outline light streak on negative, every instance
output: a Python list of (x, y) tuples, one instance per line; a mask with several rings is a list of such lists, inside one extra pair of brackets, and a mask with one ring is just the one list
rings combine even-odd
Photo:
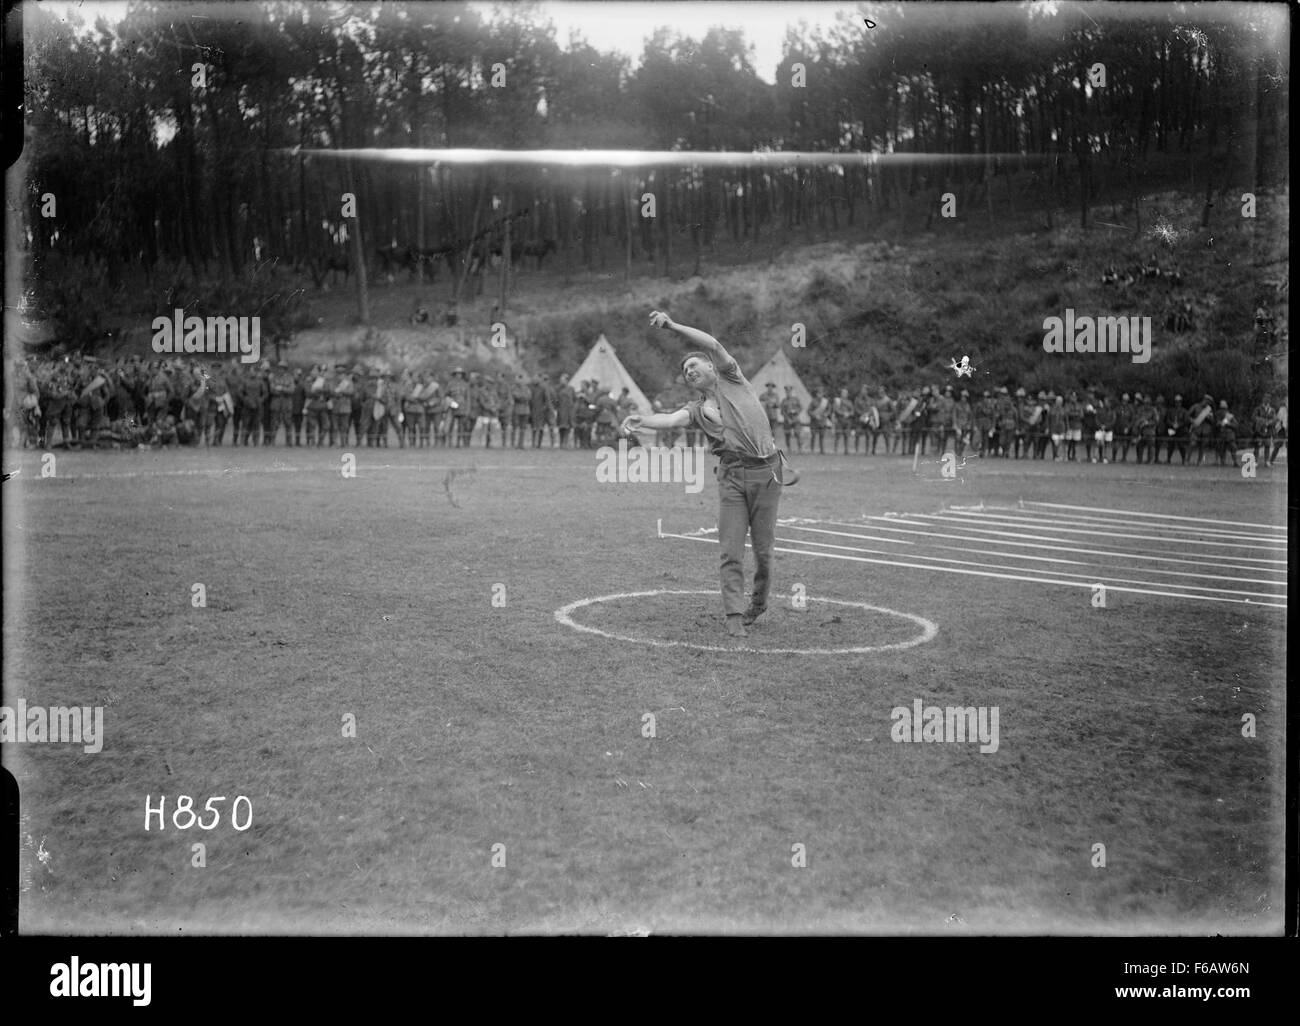
[(350, 159), (388, 163), (418, 165), (476, 166), (501, 165), (599, 167), (798, 167), (873, 166), (883, 164), (975, 164), (995, 160), (1030, 162), (1040, 159), (1034, 155), (1012, 154), (960, 154), (782, 151), (739, 152), (731, 151), (543, 150), (376, 148), (340, 149), (318, 149), (295, 147), (275, 151), (287, 155), (329, 159)]

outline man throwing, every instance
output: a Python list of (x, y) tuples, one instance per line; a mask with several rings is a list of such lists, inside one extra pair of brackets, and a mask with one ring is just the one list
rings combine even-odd
[[(628, 416), (620, 425), (623, 435), (640, 427), (664, 431), (690, 426), (702, 431), (710, 441), (713, 454), (718, 457), (720, 568), (721, 592), (729, 636), (746, 637), (746, 628), (766, 610), (778, 510), (783, 484), (795, 484), (797, 473), (783, 469), (783, 455), (777, 448), (765, 409), (735, 360), (715, 338), (701, 330), (674, 323), (667, 314), (656, 310), (649, 316), (652, 326), (672, 330), (704, 350), (687, 353), (681, 364), (684, 380), (702, 396), (675, 412)], [(746, 538), (749, 534), (757, 563), (748, 609), (744, 601), (744, 563)]]

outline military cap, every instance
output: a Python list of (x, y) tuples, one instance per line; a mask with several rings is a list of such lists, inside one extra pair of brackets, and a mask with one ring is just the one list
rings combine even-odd
[(1176, 394), (1174, 398), (1174, 402), (1182, 402), (1184, 397), (1180, 394)]

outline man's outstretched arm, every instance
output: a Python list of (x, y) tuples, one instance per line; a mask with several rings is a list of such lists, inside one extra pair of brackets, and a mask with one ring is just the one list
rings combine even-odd
[(683, 407), (668, 414), (634, 414), (624, 419), (623, 424), (619, 424), (619, 434), (629, 434), (638, 428), (648, 428), (652, 430), (671, 430), (675, 428), (686, 428), (690, 423), (690, 411)]
[(689, 409), (683, 408), (670, 413), (658, 413), (643, 415), (632, 415), (624, 419), (620, 427), (620, 434), (626, 435), (640, 428), (644, 428), (652, 430), (669, 430), (688, 426), (691, 421), (691, 415)]
[(651, 324), (655, 327), (666, 328), (677, 333), (710, 354), (716, 366), (725, 367), (735, 363), (734, 359), (717, 339), (710, 334), (699, 329), (679, 324), (673, 321), (669, 315), (661, 311), (653, 311), (650, 316)]

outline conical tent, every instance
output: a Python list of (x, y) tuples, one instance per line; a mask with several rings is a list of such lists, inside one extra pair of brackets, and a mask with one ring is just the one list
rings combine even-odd
[(792, 386), (795, 396), (802, 402), (803, 412), (798, 420), (802, 424), (810, 423), (807, 412), (812, 402), (812, 396), (799, 377), (782, 348), (757, 371), (748, 376), (751, 384), (760, 396), (765, 393), (768, 382), (775, 382), (777, 394), (784, 400), (786, 386)]
[(625, 386), (629, 391), (630, 397), (637, 407), (637, 412), (644, 415), (652, 412), (652, 405), (618, 358), (611, 343), (602, 334), (594, 344), (587, 357), (570, 378), (570, 384), (576, 391), (581, 389), (583, 382), (593, 379), (597, 381), (600, 390), (618, 397)]

